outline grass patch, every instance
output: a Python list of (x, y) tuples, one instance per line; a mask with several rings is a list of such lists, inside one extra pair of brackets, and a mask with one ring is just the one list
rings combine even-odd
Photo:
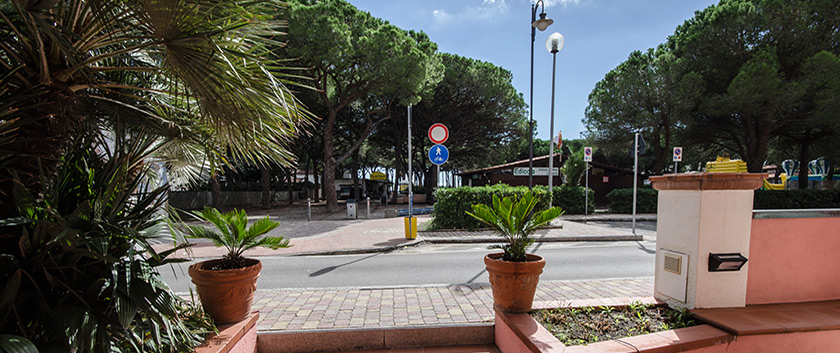
[(580, 345), (639, 335), (697, 325), (686, 309), (674, 309), (638, 303), (634, 303), (628, 306), (620, 308), (604, 307), (565, 308), (541, 310), (532, 312), (531, 316), (548, 330), (565, 345)]

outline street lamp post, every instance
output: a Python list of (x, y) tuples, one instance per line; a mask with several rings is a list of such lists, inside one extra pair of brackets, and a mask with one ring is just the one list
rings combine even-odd
[(563, 48), (565, 40), (563, 36), (559, 33), (556, 32), (550, 35), (546, 43), (546, 48), (553, 56), (552, 81), (551, 104), (550, 133), (549, 167), (548, 188), (550, 199), (549, 207), (552, 207), (553, 203), (553, 195), (552, 191), (553, 177), (553, 165), (554, 143), (553, 139), (554, 123), (555, 89), (556, 57), (556, 53), (560, 51)]
[[(534, 59), (534, 46), (536, 29), (543, 31), (554, 22), (553, 20), (546, 18), (545, 7), (543, 0), (539, 0), (534, 4), (532, 4), (531, 17), (531, 45), (530, 78), (530, 84), (529, 119), (529, 182), (528, 180), (529, 189), (531, 189), (533, 185), (533, 133), (534, 129), (533, 110), (533, 105)], [(540, 5), (542, 5), (542, 10), (539, 21), (536, 18), (537, 10)]]

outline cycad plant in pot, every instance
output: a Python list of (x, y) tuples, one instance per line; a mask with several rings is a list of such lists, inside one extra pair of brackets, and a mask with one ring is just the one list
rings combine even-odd
[(212, 223), (216, 230), (199, 225), (185, 225), (186, 237), (194, 239), (209, 239), (217, 246), (224, 246), (228, 252), (220, 259), (208, 260), (191, 265), (188, 271), (199, 295), (202, 305), (214, 320), (216, 324), (231, 324), (245, 319), (249, 316), (257, 281), (262, 267), (260, 260), (244, 257), (243, 252), (256, 247), (263, 247), (274, 249), (289, 247), (289, 240), (282, 237), (261, 237), (280, 225), (275, 221), (271, 221), (268, 216), (259, 220), (249, 226), (245, 210), (233, 210), (222, 214), (215, 208), (206, 207), (193, 213), (197, 218)]
[(517, 201), (507, 197), (501, 198), (494, 194), (492, 207), (482, 204), (472, 205), (472, 212), (466, 213), (486, 224), (506, 240), (505, 244), (491, 247), (501, 249), (505, 252), (485, 255), (484, 261), (490, 278), (495, 308), (504, 312), (517, 313), (528, 312), (531, 308), (535, 292), (545, 261), (541, 256), (526, 253), (527, 247), (533, 243), (532, 235), (537, 228), (549, 222), (563, 213), (562, 208), (554, 207), (538, 212), (533, 211), (539, 200), (530, 191)]

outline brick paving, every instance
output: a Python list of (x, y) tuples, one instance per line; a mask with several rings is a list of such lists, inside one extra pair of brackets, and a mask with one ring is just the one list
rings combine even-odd
[[(260, 310), (260, 319), (257, 324), (258, 331), (391, 327), (430, 325), (443, 325), (493, 322), (492, 294), (489, 284), (464, 284), (460, 285), (381, 288), (279, 289), (258, 291), (255, 295), (253, 310)], [(637, 301), (653, 303), (653, 277), (642, 278), (564, 281), (542, 281), (538, 287), (533, 308), (548, 308), (574, 306), (624, 305)]]

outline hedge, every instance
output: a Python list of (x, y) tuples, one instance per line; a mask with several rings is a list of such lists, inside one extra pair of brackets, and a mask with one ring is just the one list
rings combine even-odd
[[(586, 196), (584, 193), (585, 187), (579, 186), (571, 186), (563, 185), (553, 189), (553, 198), (555, 206), (559, 206), (564, 210), (565, 214), (584, 214), (586, 210), (585, 205)], [(588, 202), (588, 213), (591, 214), (595, 212), (594, 192), (590, 188)]]
[(755, 190), (754, 209), (797, 209), (830, 208), (840, 208), (840, 190), (836, 189), (828, 190), (817, 190), (806, 189), (802, 190)]
[[(519, 198), (529, 190), (527, 186), (520, 186), (514, 187), (503, 184), (478, 187), (438, 188), (435, 192), (434, 217), (432, 228), (437, 229), (472, 229), (485, 228), (483, 224), (469, 216), (465, 212), (471, 210), (471, 205), (480, 204), (492, 205), (492, 196)], [(583, 214), (584, 187), (572, 187), (562, 186), (553, 189), (555, 205), (560, 207), (568, 214)], [(540, 185), (532, 189), (539, 200), (535, 209), (539, 211), (548, 208), (548, 189)], [(594, 200), (590, 199), (590, 213), (594, 212)]]
[[(816, 190), (807, 189), (803, 190), (755, 190), (754, 209), (803, 209), (826, 208), (840, 208), (840, 190), (836, 189), (828, 190)], [(610, 202), (609, 207), (611, 213), (632, 213), (632, 189), (615, 189), (606, 195)], [(657, 191), (652, 189), (638, 189), (637, 213), (657, 213)]]
[[(606, 196), (609, 201), (609, 209), (611, 213), (623, 213), (627, 214), (632, 213), (633, 189), (628, 187), (627, 189), (615, 189), (609, 192)], [(637, 200), (636, 209), (637, 213), (657, 213), (658, 194), (657, 190), (646, 188), (637, 189)]]

